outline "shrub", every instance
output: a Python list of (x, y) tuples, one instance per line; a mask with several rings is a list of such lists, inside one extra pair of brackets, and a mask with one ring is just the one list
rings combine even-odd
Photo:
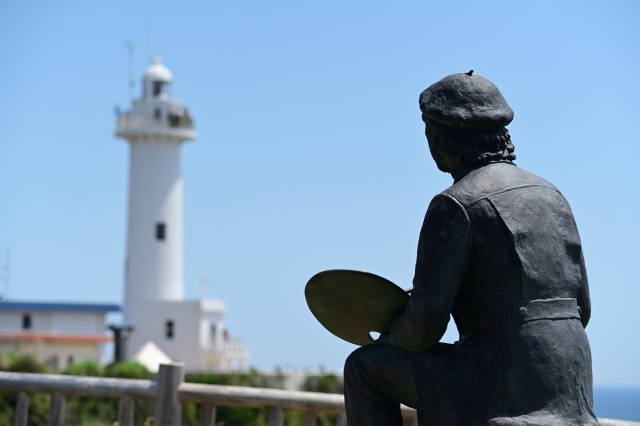
[(75, 364), (70, 365), (64, 370), (63, 374), (81, 376), (86, 376), (99, 377), (104, 375), (104, 370), (97, 362), (93, 361), (86, 361)]
[(43, 373), (47, 372), (47, 368), (45, 364), (39, 362), (33, 355), (29, 354), (23, 355), (5, 354), (0, 357), (0, 371), (2, 371), (32, 373)]
[(136, 379), (150, 379), (150, 374), (146, 368), (140, 363), (133, 361), (121, 362), (113, 363), (106, 367), (104, 374), (106, 377)]

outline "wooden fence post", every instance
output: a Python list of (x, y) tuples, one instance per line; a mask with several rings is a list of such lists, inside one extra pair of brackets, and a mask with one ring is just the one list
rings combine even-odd
[(118, 412), (118, 426), (134, 426), (135, 403), (133, 398), (128, 395), (123, 395), (119, 401)]
[(283, 411), (281, 408), (277, 407), (271, 407), (269, 413), (269, 421), (268, 425), (271, 426), (283, 426), (284, 424), (284, 418)]
[(210, 401), (206, 401), (200, 404), (200, 426), (215, 426), (216, 416), (216, 405)]
[(63, 426), (65, 418), (65, 412), (66, 400), (64, 395), (59, 392), (52, 392), (50, 399), (49, 411), (48, 426)]
[(157, 380), (158, 390), (155, 412), (155, 426), (180, 426), (181, 420), (182, 406), (178, 398), (178, 387), (184, 380), (184, 363), (172, 363), (170, 364), (161, 364), (160, 367)]
[(28, 415), (29, 397), (25, 392), (19, 392), (17, 396), (16, 406), (15, 413), (14, 426), (27, 426)]
[(338, 417), (337, 422), (337, 426), (347, 426), (347, 419), (346, 412), (341, 412)]
[(317, 420), (317, 416), (316, 412), (311, 411), (307, 411), (306, 413), (305, 420), (305, 426), (316, 426)]

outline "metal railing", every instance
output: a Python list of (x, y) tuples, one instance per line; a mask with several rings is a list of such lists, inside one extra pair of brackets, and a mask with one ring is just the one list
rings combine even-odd
[[(48, 426), (63, 426), (65, 421), (65, 397), (73, 395), (120, 398), (117, 419), (119, 426), (134, 426), (135, 399), (156, 399), (155, 410), (155, 425), (174, 426), (180, 425), (183, 402), (200, 403), (200, 426), (214, 426), (216, 422), (216, 406), (269, 407), (269, 426), (283, 426), (284, 422), (283, 409), (306, 411), (305, 426), (316, 426), (318, 413), (339, 413), (338, 426), (346, 426), (344, 395), (235, 386), (207, 385), (184, 382), (184, 365), (180, 363), (160, 365), (157, 381), (42, 374), (0, 372), (0, 392), (18, 391), (15, 414), (15, 426), (27, 426), (29, 398), (26, 392), (43, 393), (51, 394), (49, 409)], [(602, 426), (640, 426), (640, 423), (606, 419), (599, 419)], [(402, 405), (402, 415), (417, 426), (417, 411)]]
[(158, 117), (135, 114), (129, 112), (121, 114), (117, 118), (117, 132), (143, 128), (172, 128), (193, 130), (194, 126), (192, 117), (185, 114), (168, 114), (164, 117), (160, 116)]

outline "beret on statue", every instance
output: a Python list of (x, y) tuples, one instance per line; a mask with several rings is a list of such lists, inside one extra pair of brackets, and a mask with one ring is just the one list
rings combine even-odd
[(488, 80), (480, 76), (470, 73), (452, 74), (433, 84), (421, 93), (419, 101), (423, 117), (454, 127), (458, 127), (483, 130), (499, 128), (506, 126), (513, 120), (514, 113), (496, 86)]

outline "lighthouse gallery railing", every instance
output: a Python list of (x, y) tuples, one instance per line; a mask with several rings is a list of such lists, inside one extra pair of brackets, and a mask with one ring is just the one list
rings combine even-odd
[[(51, 393), (48, 426), (64, 426), (65, 396), (74, 395), (120, 398), (117, 422), (119, 426), (133, 426), (135, 403), (135, 399), (156, 399), (155, 424), (168, 426), (181, 425), (182, 402), (193, 402), (201, 404), (200, 417), (200, 425), (212, 426), (216, 425), (215, 414), (217, 405), (224, 406), (269, 407), (269, 426), (282, 426), (284, 422), (283, 410), (288, 409), (306, 411), (305, 426), (316, 426), (316, 414), (324, 412), (341, 413), (337, 423), (346, 426), (346, 418), (344, 414), (344, 400), (343, 395), (234, 386), (208, 385), (183, 382), (184, 366), (178, 363), (161, 365), (157, 381), (73, 376), (61, 375), (0, 372), (0, 392), (19, 392), (15, 412), (15, 426), (26, 426), (27, 422), (29, 398), (25, 392)], [(640, 423), (606, 419), (599, 419), (603, 426), (640, 426)], [(411, 420), (412, 424), (418, 424), (415, 410), (402, 405), (402, 415)]]
[(134, 115), (129, 112), (125, 112), (117, 117), (117, 132), (140, 128), (175, 128), (192, 130), (194, 128), (193, 119), (187, 114), (169, 114), (164, 117), (159, 117), (140, 115)]

